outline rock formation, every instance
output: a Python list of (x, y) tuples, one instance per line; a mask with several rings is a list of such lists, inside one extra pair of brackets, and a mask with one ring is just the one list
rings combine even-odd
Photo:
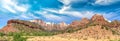
[(92, 23), (101, 25), (105, 25), (108, 24), (108, 23), (103, 16), (103, 15), (102, 15), (97, 14), (93, 15), (91, 19)]
[(46, 22), (42, 20), (37, 19), (28, 21), (20, 20), (10, 20), (8, 21), (6, 26), (2, 28), (1, 32), (2, 31), (7, 32), (16, 32), (20, 30), (16, 29), (16, 27), (20, 28), (18, 27), (24, 27), (22, 28), (26, 27), (32, 29), (36, 29), (50, 31), (58, 31), (65, 30), (69, 28), (76, 29), (74, 30), (88, 27), (92, 24), (92, 26), (95, 25), (99, 25), (103, 26), (103, 25), (107, 27), (111, 27), (109, 28), (114, 27), (119, 27), (120, 29), (120, 22), (118, 21), (114, 21), (110, 23), (104, 19), (106, 18), (103, 17), (103, 15), (96, 14), (94, 15), (93, 16), (91, 19), (83, 18), (80, 20), (74, 21), (69, 25), (64, 22), (58, 23), (58, 24), (50, 22)]
[(58, 23), (58, 24), (50, 22), (46, 22), (41, 20), (35, 19), (37, 20), (30, 20), (30, 22), (33, 22), (38, 24), (46, 28), (43, 29), (51, 31), (54, 30), (65, 30), (68, 25), (69, 24), (67, 24), (64, 22)]

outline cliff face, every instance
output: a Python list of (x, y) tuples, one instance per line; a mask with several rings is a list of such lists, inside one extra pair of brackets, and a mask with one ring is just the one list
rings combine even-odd
[[(29, 22), (30, 21), (18, 20), (10, 20), (6, 23), (8, 24), (2, 28), (1, 31), (2, 32), (8, 33), (9, 32), (18, 32), (25, 31), (25, 32), (29, 31), (33, 31), (35, 29), (44, 30), (41, 26), (35, 23)], [(31, 29), (33, 30), (28, 30)]]
[(30, 22), (33, 22), (38, 24), (46, 28), (43, 29), (50, 31), (57, 30), (55, 31), (60, 30), (65, 30), (67, 28), (68, 24), (67, 24), (64, 22), (63, 22), (56, 24), (51, 22), (47, 22), (37, 19), (33, 20), (30, 20)]
[(115, 20), (111, 22), (109, 26), (115, 28), (120, 27), (120, 21)]
[(8, 24), (4, 27), (3, 27), (1, 31), (5, 33), (10, 32), (18, 32), (18, 29), (15, 28), (11, 25), (13, 24)]
[(103, 15), (96, 14), (92, 16), (94, 17), (91, 18), (92, 23), (101, 25), (105, 25), (108, 24), (108, 21), (104, 19), (106, 18), (103, 17)]
[[(79, 21), (74, 21), (69, 25), (64, 22), (62, 22), (58, 24), (53, 23), (49, 22), (49, 23), (42, 20), (37, 19), (28, 21), (20, 20), (10, 20), (8, 21), (6, 26), (2, 28), (1, 32), (2, 31), (7, 32), (17, 32), (22, 30), (26, 31), (28, 29), (30, 29), (31, 32), (33, 30), (38, 31), (36, 30), (37, 28), (40, 32), (41, 30), (44, 31), (58, 31), (65, 30), (69, 28), (75, 29), (84, 28), (85, 28), (91, 25), (91, 24), (94, 25), (101, 25), (102, 27), (102, 25), (112, 28), (110, 27), (120, 28), (120, 22), (118, 21), (114, 21), (110, 23), (106, 21), (102, 15), (95, 14), (94, 16), (93, 14), (93, 17), (91, 19), (83, 18)], [(30, 30), (28, 30), (28, 31), (29, 31)]]
[(78, 27), (85, 27), (90, 21), (90, 20), (86, 18), (83, 18), (79, 21), (74, 21), (69, 25), (71, 26), (76, 27), (80, 26)]

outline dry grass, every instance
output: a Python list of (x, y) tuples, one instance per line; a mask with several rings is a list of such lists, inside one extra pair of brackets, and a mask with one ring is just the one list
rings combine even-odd
[(100, 39), (88, 38), (80, 38), (82, 39), (74, 38), (66, 38), (55, 36), (32, 36), (32, 38), (28, 38), (27, 41), (106, 41), (115, 40), (119, 40), (117, 39)]

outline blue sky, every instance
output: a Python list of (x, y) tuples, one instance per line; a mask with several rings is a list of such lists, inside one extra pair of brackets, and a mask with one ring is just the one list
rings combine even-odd
[(105, 18), (111, 21), (114, 20), (120, 20), (120, 0), (0, 0), (0, 25), (1, 28), (6, 25), (7, 21), (11, 19), (15, 19), (28, 20), (37, 19), (41, 19), (48, 22), (53, 22), (58, 23), (63, 21), (67, 23), (71, 23), (74, 20), (79, 20), (84, 17), (89, 18), (95, 14), (100, 14), (104, 16)]

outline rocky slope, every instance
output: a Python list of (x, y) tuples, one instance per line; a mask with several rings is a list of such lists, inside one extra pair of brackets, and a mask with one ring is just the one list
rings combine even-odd
[[(35, 30), (35, 29), (39, 29), (39, 31), (42, 30), (44, 30), (41, 26), (35, 23), (29, 22), (30, 21), (18, 20), (10, 20), (6, 23), (8, 24), (2, 28), (1, 31), (2, 32), (8, 33), (9, 32), (19, 32), (23, 31), (28, 32)], [(36, 31), (37, 31), (38, 30), (36, 30)]]
[(1, 29), (1, 32), (16, 32), (23, 31), (28, 32), (32, 32), (36, 31), (34, 32), (39, 31), (62, 31), (66, 32), (73, 31), (77, 31), (77, 30), (89, 28), (89, 26), (93, 26), (98, 27), (95, 25), (99, 25), (103, 27), (103, 26), (106, 27), (107, 27), (113, 30), (117, 30), (115, 32), (119, 33), (120, 32), (119, 28), (120, 30), (120, 22), (116, 20), (117, 21), (112, 21), (111, 23), (106, 20), (105, 19), (103, 16), (103, 15), (102, 15), (97, 14), (93, 15), (91, 19), (83, 18), (80, 20), (74, 21), (69, 25), (64, 22), (62, 22), (58, 24), (52, 23), (48, 23), (38, 19), (34, 20), (27, 21), (23, 20), (9, 20), (6, 26)]
[(112, 30), (108, 28), (107, 30), (106, 28), (99, 25), (95, 25), (97, 26), (90, 26), (84, 29), (76, 31), (76, 32), (71, 33), (67, 33), (58, 35), (58, 36), (66, 38), (67, 37), (68, 38), (69, 37), (82, 39), (87, 38), (88, 40), (88, 38), (101, 39), (113, 39), (120, 38), (118, 35), (114, 35), (112, 31), (110, 31)]
[(103, 16), (103, 15), (102, 15), (97, 14), (93, 15), (91, 19), (90, 19), (92, 24), (105, 25), (109, 25), (109, 22), (106, 20), (105, 19)]
[(36, 19), (34, 20), (30, 20), (30, 22), (36, 23), (42, 26), (42, 28), (43, 26), (45, 30), (52, 31), (65, 30), (67, 27), (69, 25), (64, 22), (58, 23), (58, 24), (50, 22), (46, 22), (42, 20)]

